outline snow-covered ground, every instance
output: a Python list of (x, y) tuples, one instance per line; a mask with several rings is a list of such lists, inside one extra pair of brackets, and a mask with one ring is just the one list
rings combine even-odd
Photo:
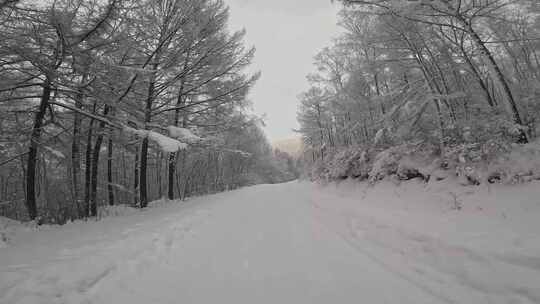
[(100, 221), (78, 222), (59, 227), (31, 227), (0, 219), (0, 303), (307, 303), (540, 303), (540, 182), (525, 185), (488, 187), (461, 187), (448, 182), (428, 184), (412, 181), (398, 185), (385, 181), (373, 187), (351, 182), (325, 186), (302, 182), (257, 186), (183, 202), (157, 203), (145, 211), (114, 209), (105, 213), (122, 215), (104, 217)]

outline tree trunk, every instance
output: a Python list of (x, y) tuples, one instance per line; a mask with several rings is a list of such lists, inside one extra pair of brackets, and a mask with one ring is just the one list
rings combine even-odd
[[(93, 151), (92, 163), (91, 170), (91, 185), (90, 208), (90, 216), (94, 217), (97, 216), (97, 181), (99, 173), (99, 161), (102, 143), (103, 143), (105, 123), (101, 122), (99, 126), (98, 133), (94, 146)], [(103, 116), (106, 117), (110, 109), (110, 107), (106, 105), (103, 111)]]
[[(524, 124), (520, 114), (515, 100), (509, 85), (504, 76), (499, 66), (495, 60), (492, 54), (486, 46), (480, 37), (473, 28), (470, 22), (465, 21), (464, 19), (459, 19), (466, 27), (472, 39), (487, 59), (492, 69), (496, 79), (501, 85), (511, 109), (514, 123), (520, 126), (524, 126)], [(528, 143), (529, 141), (526, 133), (521, 129), (518, 140), (518, 143)]]
[(493, 98), (488, 88), (488, 84), (485, 83), (479, 72), (474, 64), (471, 59), (466, 52), (463, 46), (464, 45), (460, 45), (461, 51), (462, 51), (463, 57), (469, 66), (473, 74), (474, 75), (485, 94), (486, 95), (486, 99), (490, 107), (495, 107), (495, 103)]
[[(432, 94), (436, 93), (441, 94), (441, 92), (435, 81), (430, 76), (430, 71), (425, 63), (422, 59), (422, 54), (417, 50), (415, 50), (416, 54), (416, 60), (421, 68), (422, 74), (426, 83), (430, 89)], [(434, 98), (433, 101), (436, 109), (437, 115), (437, 120), (440, 134), (439, 135), (439, 141), (440, 155), (444, 155), (445, 149), (445, 145), (444, 138), (445, 134), (444, 131), (445, 127), (444, 120), (441, 109), (440, 103), (438, 99)]]
[(115, 204), (114, 199), (113, 176), (113, 171), (112, 167), (113, 167), (112, 161), (113, 157), (113, 145), (112, 134), (109, 134), (108, 145), (107, 149), (108, 153), (107, 158), (107, 169), (108, 201), (110, 206), (114, 205)]
[(43, 85), (43, 89), (39, 106), (38, 111), (35, 116), (34, 123), (31, 135), (27, 162), (26, 183), (26, 206), (30, 220), (36, 219), (37, 215), (37, 209), (35, 185), (37, 166), (37, 159), (39, 143), (42, 132), (43, 122), (51, 95), (51, 86), (48, 80)]
[[(177, 153), (170, 153), (169, 157), (168, 168), (168, 199), (173, 201), (174, 197), (174, 181), (176, 166), (176, 161)], [(179, 123), (179, 119), (180, 111), (179, 107), (185, 105), (186, 100), (183, 95), (183, 90), (185, 79), (182, 79), (182, 84), (181, 82), (180, 91), (177, 100), (176, 107), (174, 115), (174, 119), (173, 123), (176, 128)]]
[[(71, 167), (72, 187), (73, 199), (74, 203), (77, 207), (79, 217), (84, 217), (82, 205), (81, 207), (80, 194), (80, 182), (81, 160), (81, 153), (80, 148), (81, 140), (80, 136), (81, 134), (81, 130), (82, 118), (80, 114), (74, 111), (73, 126), (73, 136), (71, 150)], [(82, 92), (79, 91), (75, 98), (75, 107), (79, 109), (82, 108), (82, 101), (83, 97)]]
[[(91, 119), (89, 123), (87, 135), (87, 140), (85, 158), (85, 185), (84, 208), (84, 216), (87, 217), (90, 215), (90, 204), (91, 186), (92, 152), (93, 125), (96, 119)], [(96, 105), (95, 102), (92, 113), (95, 115)]]
[[(142, 142), (141, 148), (140, 165), (140, 178), (139, 182), (140, 192), (140, 202), (141, 208), (145, 208), (148, 204), (147, 187), (147, 169), (148, 147), (149, 142), (147, 137), (145, 137)], [(152, 105), (153, 105), (155, 86), (155, 74), (158, 67), (157, 62), (153, 66), (153, 73), (148, 89), (145, 111), (145, 127), (148, 131), (149, 127), (148, 125), (151, 121)]]
[(91, 185), (92, 159), (92, 129), (94, 120), (92, 118), (89, 128), (87, 136), (87, 141), (85, 157), (85, 185), (84, 208), (84, 216), (86, 217), (90, 216), (90, 207)]
[(156, 180), (158, 188), (158, 196), (160, 199), (163, 198), (162, 176), (162, 167), (163, 157), (163, 153), (160, 151), (158, 154), (156, 168)]
[(147, 182), (146, 178), (147, 170), (148, 142), (148, 138), (146, 136), (142, 142), (141, 148), (139, 172), (139, 193), (140, 207), (143, 208), (147, 207), (148, 202), (147, 191)]
[(170, 153), (168, 161), (168, 199), (173, 201), (174, 197), (174, 181), (176, 165), (176, 153)]
[(136, 151), (135, 153), (134, 168), (134, 181), (133, 196), (133, 200), (134, 206), (138, 206), (139, 204), (138, 196), (139, 180), (139, 170), (138, 172), (139, 164), (139, 151)]
[[(378, 74), (376, 71), (373, 75), (376, 91), (377, 96), (381, 96), (380, 87), (379, 85)], [(379, 101), (382, 115), (384, 116), (386, 113), (383, 100), (381, 97), (380, 100)]]
[(91, 184), (90, 207), (90, 211), (89, 216), (93, 217), (97, 216), (97, 181), (99, 166), (99, 159), (101, 147), (103, 140), (103, 135), (99, 134), (96, 139), (94, 147), (91, 168)]

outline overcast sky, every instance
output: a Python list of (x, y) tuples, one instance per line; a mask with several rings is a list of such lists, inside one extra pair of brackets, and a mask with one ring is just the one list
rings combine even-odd
[(231, 16), (230, 25), (233, 30), (245, 28), (247, 32), (246, 41), (248, 45), (254, 45), (257, 50), (253, 69), (262, 71), (262, 76), (250, 96), (254, 104), (254, 109), (257, 114), (266, 114), (267, 127), (265, 131), (271, 141), (285, 139), (295, 136), (292, 130), (298, 126), (296, 121), (297, 101), (297, 95), (307, 88), (306, 75), (314, 70), (313, 65), (313, 56), (322, 48), (329, 45), (332, 37), (336, 36), (339, 32), (336, 15), (338, 7), (329, 0), (225, 0), (230, 7)]

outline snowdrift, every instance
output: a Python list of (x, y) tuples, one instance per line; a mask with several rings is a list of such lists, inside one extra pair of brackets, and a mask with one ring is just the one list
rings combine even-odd
[(349, 178), (364, 180), (368, 180), (373, 183), (386, 179), (405, 180), (419, 178), (427, 182), (433, 180), (456, 179), (463, 185), (498, 184), (517, 184), (540, 179), (540, 141), (524, 145), (510, 144), (494, 141), (489, 141), (485, 143), (462, 144), (446, 147), (442, 157), (436, 154), (437, 147), (428, 145), (411, 143), (390, 147), (386, 149), (378, 149), (362, 147), (354, 147), (329, 151), (324, 159), (316, 162), (308, 172), (308, 177), (312, 180), (326, 181), (341, 180)]

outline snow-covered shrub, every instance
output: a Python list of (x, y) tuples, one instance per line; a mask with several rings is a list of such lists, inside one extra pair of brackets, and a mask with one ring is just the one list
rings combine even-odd
[(416, 160), (409, 156), (407, 156), (400, 159), (398, 166), (397, 172), (396, 173), (397, 177), (401, 180), (409, 180), (415, 178), (420, 178), (427, 181), (430, 177), (432, 171), (429, 162), (427, 167), (423, 161)]
[(349, 159), (348, 176), (355, 178), (359, 178), (363, 180), (368, 178), (371, 167), (369, 151), (365, 150), (357, 150)]
[(457, 145), (447, 148), (444, 157), (448, 167), (454, 169), (457, 176), (463, 179), (465, 183), (469, 184), (478, 185), (486, 182), (493, 183), (519, 183), (533, 180), (540, 179), (540, 143), (536, 142), (524, 145), (512, 144), (502, 140), (497, 140), (493, 139), (483, 143), (474, 143)]
[(471, 143), (469, 144), (458, 144), (446, 148), (443, 155), (443, 163), (446, 168), (455, 170), (455, 175), (464, 180), (465, 183), (469, 183), (475, 185), (480, 185), (481, 177), (476, 168), (482, 163), (482, 145), (478, 143)]
[(502, 155), (511, 152), (511, 145), (502, 140), (496, 140), (492, 139), (482, 143), (477, 142), (461, 144), (450, 146), (446, 148), (443, 157), (445, 164), (449, 169), (453, 169), (457, 177), (461, 178), (465, 184), (479, 185), (479, 184), (483, 183), (486, 176), (486, 172), (492, 162)]
[(540, 180), (540, 141), (524, 145), (514, 144), (504, 138), (496, 138), (488, 139), (483, 142), (476, 142), (471, 129), (466, 127), (462, 129), (464, 142), (446, 145), (443, 154), (440, 155), (438, 145), (426, 143), (411, 143), (395, 146), (382, 150), (368, 150), (362, 147), (341, 148), (326, 152), (324, 159), (318, 159), (310, 167), (309, 176), (312, 180), (325, 181), (332, 181), (350, 178), (368, 179), (372, 184), (388, 177), (394, 177), (399, 180), (409, 180), (415, 178), (420, 178), (427, 182), (443, 180), (451, 176), (458, 177), (463, 185), (478, 185), (486, 183), (520, 183), (535, 180)]
[(327, 164), (324, 159), (319, 159), (312, 165), (309, 174), (310, 179), (314, 181), (319, 180), (326, 180), (330, 179), (330, 174), (328, 169)]
[(514, 145), (508, 153), (502, 154), (488, 166), (487, 175), (487, 181), (491, 183), (512, 183), (510, 184), (526, 182), (533, 180), (540, 180), (540, 143), (538, 142), (522, 145)]
[(366, 179), (370, 170), (368, 152), (358, 147), (353, 148), (349, 148), (338, 152), (333, 155), (328, 163), (328, 170), (329, 178), (332, 179), (359, 178)]
[(340, 180), (350, 178), (354, 178), (367, 179), (371, 166), (369, 152), (362, 147), (350, 147), (333, 150), (328, 150), (324, 158), (316, 161), (310, 165), (309, 176), (310, 180), (323, 180), (327, 181), (336, 180)]
[(375, 182), (389, 176), (396, 174), (398, 170), (400, 160), (403, 155), (401, 152), (402, 146), (397, 146), (385, 150), (377, 154), (374, 161), (372, 168), (369, 174), (369, 178), (370, 182)]
[(348, 178), (347, 173), (349, 165), (348, 161), (350, 149), (345, 149), (334, 154), (329, 155), (326, 164), (327, 169), (328, 173), (328, 178), (333, 179), (343, 179)]
[(401, 180), (409, 180), (415, 178), (420, 178), (428, 182), (432, 173), (438, 166), (438, 162), (434, 159), (433, 152), (435, 148), (429, 145), (413, 144), (405, 144), (392, 147), (382, 151), (376, 155), (369, 175), (369, 179), (372, 183), (383, 179), (387, 177), (394, 176)]

